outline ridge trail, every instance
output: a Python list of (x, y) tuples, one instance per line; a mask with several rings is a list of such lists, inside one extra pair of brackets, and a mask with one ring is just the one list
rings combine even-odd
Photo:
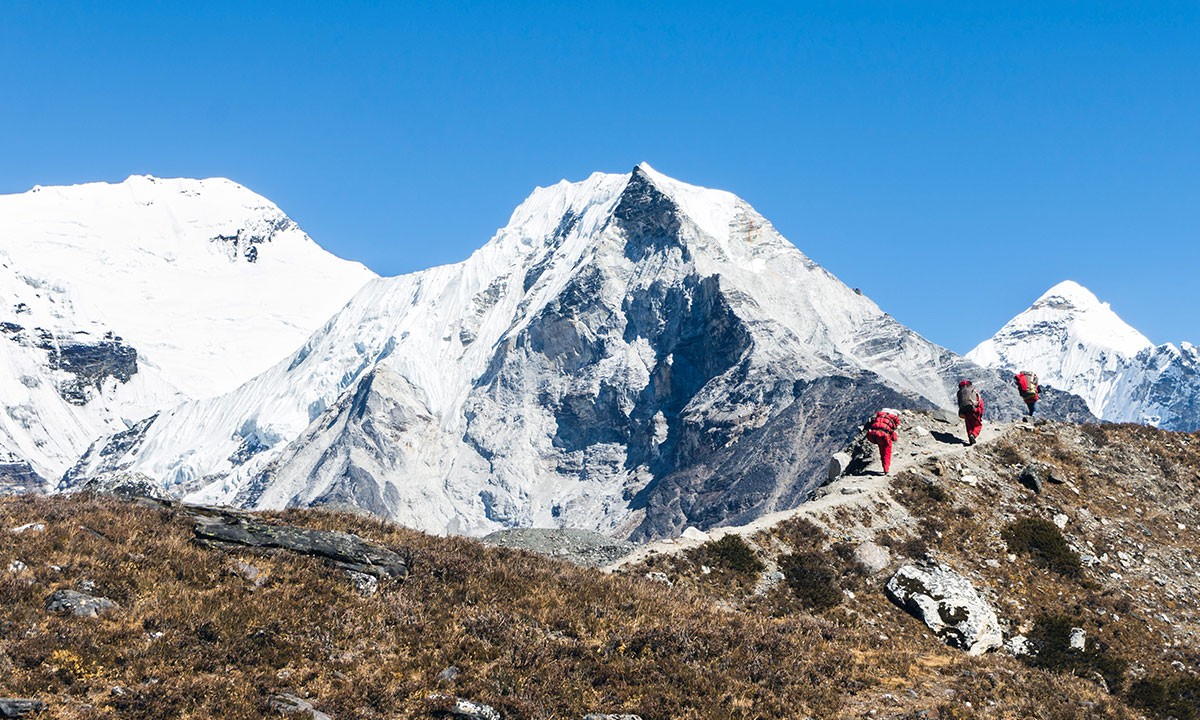
[(903, 410), (899, 436), (893, 447), (892, 473), (884, 476), (880, 467), (877, 452), (872, 445), (873, 461), (862, 474), (844, 475), (818, 489), (823, 494), (794, 508), (767, 514), (744, 525), (716, 527), (702, 533), (685, 533), (677, 538), (665, 538), (640, 545), (627, 555), (601, 568), (606, 572), (613, 572), (642, 561), (654, 554), (678, 554), (731, 534), (747, 538), (785, 521), (800, 517), (815, 517), (838, 509), (864, 506), (878, 499), (891, 487), (891, 480), (904, 470), (932, 458), (952, 458), (1005, 437), (1013, 427), (1030, 423), (1028, 419), (1007, 422), (985, 421), (976, 445), (965, 445), (966, 432), (961, 420), (948, 411), (919, 411)]

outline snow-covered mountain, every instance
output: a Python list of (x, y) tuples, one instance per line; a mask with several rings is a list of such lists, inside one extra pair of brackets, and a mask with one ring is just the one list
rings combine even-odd
[(0, 196), (0, 405), (0, 478), (57, 479), (98, 436), (115, 433), (184, 400), (226, 393), (259, 374), (300, 345), (374, 274), (359, 264), (338, 259), (316, 245), (272, 203), (241, 186), (224, 179), (194, 180), (134, 176), (119, 184), (96, 183), (66, 187), (38, 187), (26, 193)]
[(1064, 281), (1043, 294), (1031, 307), (1008, 322), (996, 334), (968, 353), (966, 357), (982, 365), (1014, 371), (1025, 368), (1037, 372), (1041, 381), (1082, 397), (1095, 415), (1105, 420), (1150, 423), (1169, 429), (1191, 431), (1200, 428), (1200, 352), (1190, 343), (1156, 345), (1121, 319), (1087, 289), (1072, 281)]
[[(584, 181), (537, 189), (490, 242), (462, 263), (369, 283), (297, 352), (231, 393), (186, 404), (96, 446), (63, 481), (66, 488), (105, 473), (143, 473), (171, 493), (191, 500), (258, 506), (349, 504), (428, 530), (476, 534), (508, 526), (571, 526), (640, 537), (749, 518), (801, 502), (818, 481), (828, 458), (878, 406), (949, 407), (957, 378), (971, 375), (984, 390), (993, 417), (1016, 416), (1022, 406), (1002, 378), (920, 338), (802, 254), (746, 203), (729, 193), (685, 185), (642, 165), (625, 175), (596, 174)], [(1056, 404), (1061, 413), (1084, 413), (1081, 402)]]

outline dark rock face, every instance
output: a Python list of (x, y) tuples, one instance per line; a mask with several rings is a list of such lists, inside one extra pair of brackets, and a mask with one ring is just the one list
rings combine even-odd
[(625, 231), (628, 241), (625, 247), (625, 257), (636, 262), (668, 248), (675, 248), (687, 258), (687, 247), (681, 242), (679, 210), (673, 201), (659, 190), (640, 168), (635, 168), (618, 204), (614, 210), (613, 218)]
[(54, 342), (43, 339), (38, 345), (48, 351), (49, 367), (69, 373), (72, 377), (59, 384), (58, 391), (64, 399), (76, 405), (85, 405), (91, 398), (91, 389), (100, 390), (105, 379), (114, 378), (123, 383), (129, 381), (137, 372), (137, 350), (123, 343), (122, 339), (110, 333), (99, 343)]
[(127, 462), (123, 463), (119, 459), (127, 457), (141, 445), (149, 428), (160, 415), (156, 413), (121, 432), (94, 442), (76, 464), (63, 475), (58, 484), (58, 490), (66, 490), (78, 487), (90, 477), (108, 473), (115, 473), (125, 469)]
[(862, 422), (881, 406), (932, 407), (927, 401), (906, 397), (869, 375), (855, 378), (836, 376), (784, 384), (764, 400), (763, 406), (778, 408), (761, 426), (747, 430), (731, 445), (722, 441), (730, 430), (713, 432), (703, 416), (686, 421), (682, 431), (691, 462), (647, 487), (638, 499), (647, 507), (646, 519), (631, 536), (637, 540), (678, 534), (690, 524), (700, 528), (747, 522), (765, 513), (798, 505), (823, 481), (829, 456), (846, 445), (860, 429)]
[(45, 490), (48, 485), (47, 481), (38, 474), (29, 462), (13, 457), (6, 460), (0, 461), (0, 495), (7, 494), (18, 494)]

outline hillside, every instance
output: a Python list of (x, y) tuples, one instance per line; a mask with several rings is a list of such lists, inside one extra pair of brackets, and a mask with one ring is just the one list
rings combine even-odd
[[(304, 702), (333, 718), (429, 717), (461, 698), (489, 706), (502, 718), (580, 718), (589, 713), (634, 713), (643, 718), (1121, 718), (1196, 718), (1200, 584), (1195, 529), (1200, 523), (1200, 437), (1135, 426), (1077, 426), (1052, 422), (991, 426), (979, 446), (964, 448), (956, 421), (936, 414), (906, 412), (891, 478), (868, 471), (819, 489), (821, 497), (773, 525), (750, 527), (713, 542), (656, 553), (608, 574), (522, 551), (486, 547), (471, 539), (433, 537), (364, 517), (307, 510), (262, 516), (274, 522), (350, 531), (407, 556), (409, 579), (357, 587), (344, 571), (292, 553), (216, 549), (193, 543), (192, 520), (179, 508), (155, 508), (87, 495), (0, 497), (0, 695), (39, 699), (48, 705), (38, 718), (263, 717), (281, 703)], [(1004, 649), (974, 657), (942, 643), (920, 622), (886, 599), (882, 587), (899, 565), (922, 557), (945, 565), (967, 577), (995, 609), (1007, 640), (1022, 634), (1040, 653), (1018, 656)], [(44, 602), (54, 591), (74, 588), (118, 603), (95, 618), (49, 613)], [(1024, 537), (1010, 530), (1022, 518), (1060, 524), (1067, 548), (1053, 545), (1053, 532)], [(889, 551), (882, 570), (873, 574), (852, 558), (868, 539)], [(1046, 482), (1038, 495), (1016, 479), (1031, 461), (1062, 483)], [(1071, 628), (1083, 631), (1084, 650), (1069, 648)]]

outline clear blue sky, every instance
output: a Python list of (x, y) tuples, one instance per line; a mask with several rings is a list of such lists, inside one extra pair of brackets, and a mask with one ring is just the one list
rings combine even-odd
[(10, 2), (0, 7), (0, 192), (21, 192), (34, 185), (120, 180), (129, 175), (229, 177), (274, 200), (324, 246), (388, 276), (462, 259), (488, 239), (532, 188), (601, 171), (626, 172), (642, 160), (683, 181), (731, 190), (749, 201), (808, 255), (933, 341), (964, 353), (1062, 278), (1080, 281), (1156, 342), (1200, 339), (1200, 2), (973, 3), (969, 2), (674, 3), (138, 2)]

